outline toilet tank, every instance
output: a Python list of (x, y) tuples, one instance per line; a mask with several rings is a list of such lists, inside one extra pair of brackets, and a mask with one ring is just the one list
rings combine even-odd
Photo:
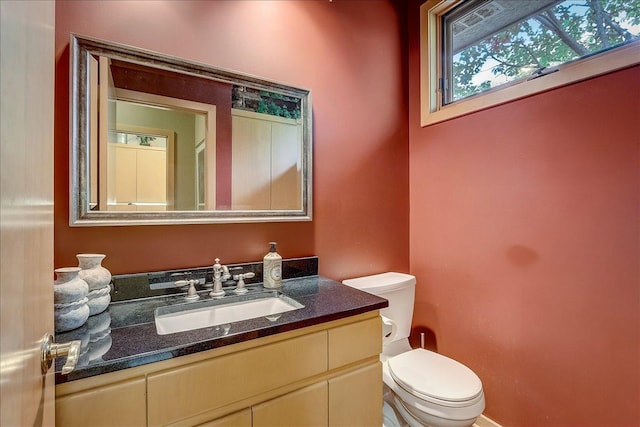
[(414, 306), (416, 278), (412, 275), (394, 272), (388, 272), (379, 274), (344, 280), (342, 283), (369, 293), (379, 296), (388, 300), (389, 306), (381, 310), (381, 315), (390, 319), (397, 325), (397, 333), (392, 337), (392, 341), (408, 338), (410, 334), (411, 325)]

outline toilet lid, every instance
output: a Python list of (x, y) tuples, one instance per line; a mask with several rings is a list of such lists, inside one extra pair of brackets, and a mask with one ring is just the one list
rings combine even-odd
[(478, 376), (470, 369), (461, 363), (436, 353), (422, 349), (416, 349), (393, 357), (388, 360), (389, 372), (398, 385), (413, 395), (426, 400), (433, 399), (454, 402), (461, 402), (473, 399), (482, 393), (482, 383)]
[(388, 272), (384, 273), (351, 279), (347, 279), (342, 282), (345, 285), (366, 291), (377, 295), (383, 293), (396, 289), (408, 286), (415, 285), (416, 281), (415, 276), (407, 274), (394, 272)]

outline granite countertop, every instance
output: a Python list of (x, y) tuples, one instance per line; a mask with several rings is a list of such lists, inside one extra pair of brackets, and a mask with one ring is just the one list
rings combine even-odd
[[(158, 336), (154, 319), (154, 312), (157, 307), (175, 304), (184, 303), (184, 295), (173, 295), (113, 302), (104, 313), (90, 317), (84, 326), (76, 330), (56, 335), (56, 342), (64, 342), (75, 339), (82, 340), (81, 356), (75, 370), (67, 375), (60, 374), (64, 360), (56, 360), (56, 383), (62, 383), (203, 351), (352, 316), (388, 306), (387, 300), (341, 284), (332, 280), (315, 275), (283, 281), (282, 292), (302, 304), (303, 308), (283, 313), (276, 319), (258, 318), (229, 324)], [(265, 290), (260, 284), (247, 285), (250, 293)], [(198, 292), (202, 299), (209, 299), (208, 290)]]

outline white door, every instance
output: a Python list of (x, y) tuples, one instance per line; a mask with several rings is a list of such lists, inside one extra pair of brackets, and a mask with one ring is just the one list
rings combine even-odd
[(4, 427), (54, 425), (54, 377), (51, 368), (46, 376), (41, 375), (41, 340), (46, 333), (53, 333), (53, 144), (55, 3), (51, 1), (14, 1), (0, 0), (0, 175), (0, 425)]

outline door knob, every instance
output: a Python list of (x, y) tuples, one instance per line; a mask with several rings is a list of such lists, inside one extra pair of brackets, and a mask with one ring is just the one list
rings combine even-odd
[(80, 353), (81, 341), (79, 340), (74, 340), (69, 342), (57, 344), (51, 334), (47, 333), (43, 338), (42, 343), (42, 357), (41, 361), (42, 373), (44, 374), (48, 371), (52, 364), (54, 359), (61, 356), (68, 356), (62, 370), (62, 374), (68, 374), (74, 370), (78, 361)]

